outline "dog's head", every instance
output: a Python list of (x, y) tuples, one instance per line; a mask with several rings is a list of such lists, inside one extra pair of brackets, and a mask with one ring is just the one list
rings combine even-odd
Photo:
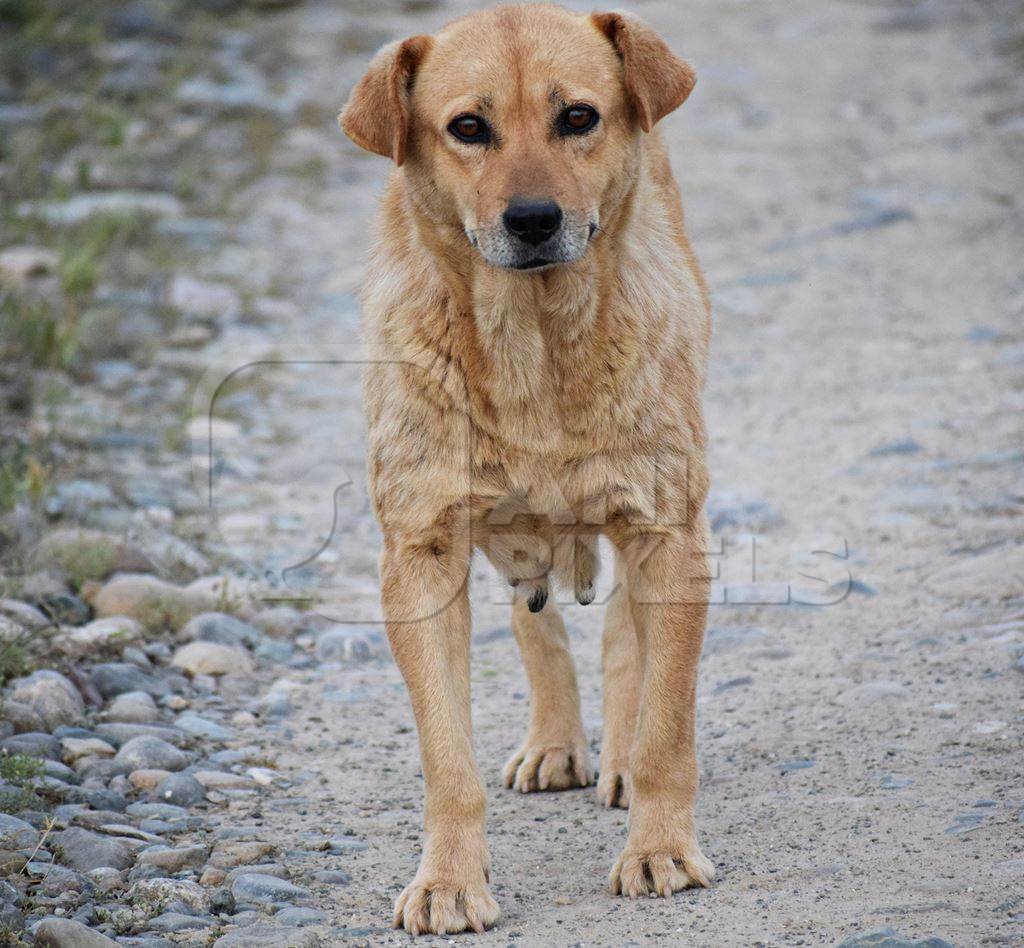
[(628, 192), (637, 170), (639, 137), (684, 101), (695, 84), (694, 72), (650, 28), (632, 16), (617, 13), (580, 15), (550, 6), (500, 7), (455, 21), (433, 36), (416, 36), (381, 49), (352, 93), (339, 121), (354, 143), (403, 165), (413, 201), (434, 223), (460, 229), (490, 265), (527, 271), (580, 259), (608, 216)]

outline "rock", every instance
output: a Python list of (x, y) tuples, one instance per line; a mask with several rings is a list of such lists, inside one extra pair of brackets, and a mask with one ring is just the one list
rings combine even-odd
[(219, 771), (201, 770), (195, 772), (194, 777), (206, 790), (251, 789), (256, 785), (246, 776)]
[(104, 835), (76, 827), (71, 827), (63, 831), (52, 834), (51, 839), (54, 846), (59, 847), (63, 862), (80, 872), (88, 872), (97, 868), (106, 867), (120, 870), (130, 868), (134, 863), (135, 843), (126, 839)]
[(275, 922), (282, 925), (300, 927), (321, 923), (327, 919), (324, 912), (310, 908), (302, 907), (288, 907), (275, 914)]
[(144, 769), (159, 769), (175, 772), (184, 769), (188, 764), (188, 758), (183, 752), (164, 740), (155, 737), (141, 736), (132, 739), (121, 746), (114, 759), (130, 771)]
[(225, 284), (206, 281), (187, 274), (178, 274), (172, 279), (167, 297), (170, 305), (190, 316), (208, 319), (234, 319), (240, 315), (242, 308), (240, 296), (233, 288)]
[(47, 731), (65, 724), (77, 725), (83, 723), (85, 707), (81, 694), (71, 681), (55, 671), (41, 670), (12, 683), (11, 696), (13, 700), (28, 705), (40, 716)]
[(309, 896), (308, 890), (274, 876), (255, 873), (247, 873), (235, 877), (230, 888), (236, 901), (260, 904), (267, 904), (279, 902), (288, 902)]
[(16, 755), (23, 755), (33, 757), (44, 757), (56, 761), (60, 759), (60, 741), (49, 734), (38, 732), (27, 732), (10, 736), (0, 741), (0, 752), (11, 756)]
[(132, 803), (127, 809), (127, 815), (141, 819), (152, 818), (169, 821), (185, 819), (188, 815), (186, 808), (174, 805), (158, 803)]
[(277, 847), (270, 843), (259, 841), (229, 842), (220, 840), (216, 845), (210, 859), (210, 864), (216, 868), (229, 869), (242, 865), (250, 865), (276, 853)]
[(252, 661), (248, 653), (239, 648), (212, 642), (192, 642), (181, 647), (176, 651), (172, 659), (172, 664), (192, 675), (204, 674), (215, 675), (224, 675), (230, 673), (249, 674), (253, 669)]
[[(0, 902), (0, 932), (5, 932), (9, 937), (21, 932), (24, 930), (26, 924), (24, 916), (14, 903), (6, 902)], [(17, 944), (17, 941), (12, 941), (11, 944)]]
[(87, 623), (92, 615), (91, 607), (79, 597), (66, 593), (47, 593), (40, 596), (38, 600), (41, 609), (56, 623), (64, 625), (77, 626)]
[(224, 881), (227, 873), (223, 870), (212, 866), (207, 866), (204, 870), (199, 880), (201, 885), (205, 887), (213, 887), (220, 886)]
[(25, 821), (5, 813), (0, 813), (0, 849), (9, 850), (33, 849), (39, 840), (40, 834), (32, 825)]
[(123, 873), (110, 867), (101, 867), (91, 871), (87, 874), (95, 889), (101, 895), (109, 894), (121, 891), (124, 887), (125, 881)]
[(49, 863), (34, 862), (27, 865), (26, 870), (29, 874), (40, 879), (33, 895), (45, 898), (57, 898), (66, 893), (70, 892), (77, 893), (88, 892), (92, 886), (86, 876), (65, 867)]
[(192, 736), (222, 742), (230, 740), (234, 737), (234, 731), (218, 723), (203, 717), (191, 711), (185, 711), (177, 716), (175, 720), (175, 726)]
[(129, 616), (136, 619), (149, 629), (178, 628), (194, 615), (211, 609), (216, 601), (203, 591), (191, 591), (146, 574), (117, 574), (92, 596), (92, 604), (97, 616)]
[(16, 734), (28, 732), (40, 732), (45, 726), (42, 719), (29, 705), (9, 699), (3, 702), (3, 718), (11, 724)]
[(137, 191), (108, 191), (103, 192), (79, 194), (62, 201), (23, 201), (18, 207), (19, 216), (37, 216), (54, 226), (74, 226), (82, 223), (96, 214), (141, 215), (155, 217), (180, 216), (183, 211), (181, 202), (175, 196), (160, 193)]
[(254, 924), (228, 933), (217, 939), (212, 948), (318, 948), (323, 941), (314, 933), (302, 929), (260, 924)]
[(59, 255), (49, 248), (20, 245), (6, 247), (0, 253), (0, 285), (15, 287), (21, 286), (32, 278), (46, 275), (55, 271), (59, 263)]
[(79, 760), (90, 756), (103, 757), (113, 757), (116, 749), (110, 744), (98, 738), (82, 738), (66, 737), (61, 740), (62, 756), (65, 763), (72, 764)]
[(209, 916), (201, 916), (189, 915), (178, 912), (166, 912), (148, 921), (147, 926), (150, 930), (161, 932), (170, 933), (206, 929), (215, 924), (215, 919)]
[[(157, 569), (147, 554), (117, 534), (84, 528), (60, 528), (44, 536), (31, 552), (29, 562), (37, 568), (50, 568), (55, 566), (79, 585), (85, 580), (103, 580), (115, 572), (134, 573), (148, 573)], [(104, 503), (116, 502), (113, 494), (103, 493)]]
[(157, 848), (145, 850), (139, 855), (138, 864), (154, 866), (165, 874), (176, 874), (187, 868), (198, 868), (205, 864), (209, 850), (203, 846), (196, 845), (177, 849), (163, 848)]
[(129, 784), (135, 789), (145, 791), (152, 791), (165, 779), (169, 776), (172, 776), (170, 772), (162, 769), (153, 769), (152, 768), (132, 771), (128, 775)]
[(153, 799), (173, 805), (185, 807), (192, 806), (201, 802), (205, 799), (205, 791), (202, 784), (193, 776), (189, 774), (171, 774), (162, 780), (154, 789), (152, 795)]
[(38, 631), (50, 625), (50, 619), (37, 608), (27, 603), (12, 599), (6, 599), (0, 598), (0, 617), (8, 619), (27, 629)]
[(337, 627), (326, 630), (319, 635), (316, 645), (316, 656), (321, 661), (340, 661), (354, 663), (364, 662), (384, 654), (384, 646), (383, 639), (378, 633), (344, 627)]
[(262, 632), (254, 626), (235, 617), (224, 613), (210, 612), (194, 616), (180, 631), (180, 638), (192, 641), (214, 642), (239, 648), (254, 647), (260, 643), (264, 637)]
[(121, 648), (128, 643), (139, 640), (143, 633), (142, 627), (136, 620), (126, 617), (109, 617), (95, 620), (81, 627), (69, 630), (54, 637), (54, 645), (66, 655), (77, 659), (95, 655), (103, 649)]
[(141, 724), (153, 723), (159, 720), (160, 715), (153, 697), (147, 691), (131, 691), (118, 694), (105, 713), (106, 720), (113, 722)]
[(119, 747), (139, 736), (155, 737), (179, 747), (187, 743), (186, 735), (178, 729), (172, 727), (154, 724), (110, 723), (97, 725), (94, 732), (99, 736)]
[(91, 678), (93, 684), (103, 698), (108, 699), (128, 692), (145, 691), (149, 694), (159, 696), (167, 694), (169, 690), (165, 684), (132, 664), (124, 662), (110, 662), (96, 666), (93, 670)]
[(194, 881), (161, 877), (140, 880), (134, 883), (129, 890), (128, 897), (132, 904), (141, 908), (149, 914), (155, 914), (168, 908), (174, 903), (183, 903), (189, 910), (199, 913), (208, 913), (210, 903), (210, 894)]
[(66, 790), (64, 799), (66, 803), (83, 803), (94, 809), (105, 809), (123, 812), (126, 806), (126, 802), (123, 796), (109, 789), (92, 788), (75, 786)]
[(101, 482), (80, 479), (58, 484), (43, 506), (49, 516), (65, 516), (80, 519), (88, 517), (90, 513), (98, 509), (117, 506), (117, 498), (109, 486)]
[(118, 944), (111, 939), (79, 922), (70, 919), (46, 918), (35, 928), (34, 948), (118, 948)]
[(324, 884), (338, 886), (347, 885), (351, 882), (351, 878), (345, 872), (338, 870), (321, 870), (313, 873), (313, 879)]

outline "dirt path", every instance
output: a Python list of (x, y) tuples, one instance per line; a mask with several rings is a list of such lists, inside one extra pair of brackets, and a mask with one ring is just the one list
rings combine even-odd
[[(1014, 667), (1024, 634), (1021, 570), (1021, 326), (1020, 118), (1001, 111), (1021, 94), (1020, 78), (992, 53), (992, 27), (949, 6), (790, 3), (783, 8), (708, 2), (675, 13), (669, 4), (645, 4), (642, 12), (698, 65), (699, 93), (667, 126), (695, 243), (716, 293), (716, 336), (708, 403), (725, 594), (731, 604), (716, 606), (701, 681), (702, 836), (722, 876), (713, 890), (642, 904), (619, 902), (605, 894), (606, 873), (624, 837), (624, 814), (599, 810), (590, 791), (522, 798), (500, 787), (500, 766), (517, 744), (526, 720), (525, 684), (498, 587), (481, 574), (474, 595), (477, 643), (473, 664), (476, 746), (489, 791), (495, 891), (505, 919), (482, 943), (627, 945), (652, 937), (701, 944), (826, 944), (890, 926), (908, 937), (939, 936), (955, 944), (1021, 943), (1022, 818), (1021, 675)], [(356, 671), (323, 670), (302, 680), (288, 763), (321, 774), (308, 788), (304, 815), (264, 813), (270, 836), (339, 821), (369, 845), (345, 861), (353, 881), (328, 907), (340, 926), (374, 929), (373, 940), (405, 941), (380, 929), (394, 896), (415, 870), (421, 785), (411, 717), (395, 667), (388, 661)], [(339, 144), (331, 187), (317, 198), (293, 237), (302, 257), (347, 291), (358, 269), (372, 190), (387, 169)], [(286, 405), (303, 447), (324, 443), (354, 459), (345, 370), (321, 369), (322, 388), (308, 405)], [(599, 747), (599, 613), (568, 606), (589, 735)], [(347, 500), (332, 575), (363, 572), (372, 598), (372, 535), (362, 502)], [(351, 326), (328, 302), (312, 330), (325, 342), (345, 347)], [(788, 584), (825, 608), (780, 604)], [(751, 584), (751, 535), (756, 537), (759, 574)], [(304, 338), (311, 324), (305, 312), (289, 329)], [(340, 102), (342, 84), (316, 87)]]
[[(889, 928), (908, 940), (935, 936), (955, 945), (1024, 944), (1024, 771), (1021, 655), (1024, 648), (1024, 424), (1024, 220), (1021, 215), (1024, 82), (1010, 40), (1022, 28), (995, 8), (944, 3), (698, 2), (679, 8), (657, 1), (636, 8), (698, 67), (698, 92), (666, 125), (694, 242), (715, 293), (715, 342), (707, 397), (721, 602), (713, 607), (700, 684), (701, 839), (720, 876), (713, 889), (634, 904), (607, 895), (607, 874), (625, 836), (625, 813), (600, 809), (592, 790), (522, 797), (501, 787), (500, 770), (526, 726), (527, 690), (500, 588), (481, 563), (474, 591), (474, 718), (478, 758), (488, 789), (494, 891), (505, 917), (476, 944), (830, 944)], [(301, 103), (266, 145), (260, 172), (225, 189), (229, 232), (202, 253), (201, 276), (285, 302), (220, 334), (197, 358), (213, 373), (242, 370), (215, 444), (214, 527), (202, 527), (206, 546), (282, 583), (282, 595), (316, 594), (333, 620), (357, 619), (367, 633), (337, 661), (276, 673), (294, 709), (266, 732), (282, 770), (303, 777), (294, 789), (231, 810), (288, 853), (297, 838), (352, 835), (317, 868), (343, 868), (352, 882), (316, 895), (328, 921), (306, 930), (328, 943), (406, 943), (386, 928), (393, 900), (417, 866), (422, 782), (412, 717), (399, 676), (374, 626), (376, 534), (363, 489), (357, 374), (349, 365), (358, 319), (354, 301), (375, 197), (388, 167), (352, 148), (326, 123), (298, 119), (336, 109), (377, 43), (431, 28), (463, 6), (368, 13), (312, 2), (263, 20), (234, 57), (267, 78), (278, 106)], [(600, 740), (599, 607), (566, 606), (595, 763)], [(241, 160), (231, 139), (219, 143), (218, 161)]]

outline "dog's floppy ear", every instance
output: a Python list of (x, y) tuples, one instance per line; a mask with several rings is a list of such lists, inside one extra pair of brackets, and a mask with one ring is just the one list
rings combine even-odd
[(594, 13), (591, 18), (596, 27), (606, 36), (618, 52), (623, 64), (624, 85), (643, 132), (649, 132), (659, 120), (680, 106), (690, 94), (696, 82), (696, 73), (689, 63), (676, 56), (656, 33), (633, 14), (613, 13)]
[(431, 36), (421, 35), (386, 45), (373, 58), (366, 73), (353, 90), (339, 117), (339, 122), (343, 130), (358, 146), (385, 157), (391, 157), (399, 167), (405, 161), (411, 116), (410, 95), (416, 71), (431, 45)]

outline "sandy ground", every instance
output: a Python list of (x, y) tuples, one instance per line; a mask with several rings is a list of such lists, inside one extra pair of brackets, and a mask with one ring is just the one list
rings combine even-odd
[[(502, 788), (500, 773), (526, 726), (528, 698), (501, 588), (481, 563), (475, 587), (474, 718), (476, 751), (488, 790), (494, 892), (504, 918), (476, 944), (818, 945), (890, 928), (906, 939), (938, 937), (956, 945), (1024, 944), (1024, 778), (1021, 652), (1024, 647), (1024, 424), (1024, 282), (1021, 202), (1024, 84), (1012, 50), (1000, 52), (1001, 7), (950, 3), (695, 1), (682, 6), (653, 1), (634, 7), (696, 65), (700, 81), (691, 102), (664, 123), (694, 243), (715, 294), (715, 336), (707, 397), (719, 583), (699, 682), (700, 835), (720, 875), (712, 889), (634, 903), (609, 896), (607, 874), (625, 838), (626, 813), (599, 808), (593, 789), (523, 796)], [(318, 902), (331, 915), (323, 943), (405, 944), (409, 936), (388, 930), (392, 902), (416, 870), (422, 784), (412, 715), (396, 668), (374, 638), (376, 533), (364, 492), (357, 373), (349, 365), (358, 323), (353, 299), (368, 244), (367, 225), (388, 164), (360, 153), (327, 125), (296, 130), (272, 144), (269, 171), (236, 192), (228, 208), (234, 244), (210, 254), (209, 276), (288, 287), (297, 307), (206, 349), (212, 379), (271, 353), (285, 365), (250, 367), (263, 413), (241, 443), (215, 445), (223, 461), (213, 485), (217, 543), (255, 569), (326, 598), (325, 614), (365, 626), (373, 660), (285, 673), (297, 708), (276, 740), (281, 768), (311, 776), (293, 792), (236, 809), (286, 850), (301, 835), (347, 832), (366, 844), (322, 863), (348, 871), (352, 881)], [(286, 56), (291, 77), (320, 107), (339, 107), (376, 43), (430, 29), (462, 6), (353, 9), (311, 2), (279, 15), (257, 36), (251, 59), (259, 64)], [(587, 728), (596, 760), (601, 736), (599, 648), (602, 608), (566, 606)], [(283, 171), (312, 154), (327, 166), (317, 186), (298, 186)]]
[[(1024, 366), (1020, 122), (1002, 111), (1021, 87), (979, 10), (945, 5), (697, 3), (638, 7), (699, 70), (698, 92), (666, 126), (695, 244), (715, 291), (715, 342), (707, 396), (722, 601), (713, 607), (699, 695), (702, 841), (721, 874), (713, 889), (632, 904), (607, 894), (607, 873), (624, 839), (625, 813), (600, 809), (592, 790), (522, 796), (501, 787), (500, 766), (517, 745), (527, 717), (526, 685), (498, 588), (482, 568), (475, 590), (474, 709), (477, 754), (488, 788), (494, 890), (505, 917), (480, 943), (637, 945), (649, 939), (692, 944), (829, 944), (889, 926), (908, 938), (941, 937), (957, 945), (1024, 942), (1022, 814), (1021, 673), (1014, 667), (1024, 635), (1021, 454)], [(419, 849), (421, 779), (411, 713), (395, 666), (382, 662), (307, 678), (285, 763), (318, 772), (300, 808), (264, 809), (267, 836), (282, 839), (301, 827), (342, 825), (369, 845), (343, 859), (352, 881), (329, 906), (336, 924), (376, 943), (405, 942), (407, 935), (385, 932), (392, 900), (414, 872)], [(309, 216), (320, 229), (315, 243), (286, 232), (334, 285), (346, 290), (365, 250), (369, 192), (386, 174), (384, 162), (358, 156), (340, 144), (335, 184)], [(287, 403), (290, 424), (328, 439), (341, 433), (343, 454), (358, 460), (349, 382), (332, 387), (326, 377), (320, 391)], [(595, 761), (600, 739), (599, 607), (566, 607)], [(363, 571), (372, 588), (373, 533), (364, 503), (351, 498), (338, 525), (336, 576)], [(312, 326), (321, 341), (344, 348), (352, 340), (351, 325), (338, 329), (328, 303)], [(331, 72), (309, 35), (299, 49), (319, 68)], [(308, 338), (310, 322), (300, 320), (280, 333)]]

